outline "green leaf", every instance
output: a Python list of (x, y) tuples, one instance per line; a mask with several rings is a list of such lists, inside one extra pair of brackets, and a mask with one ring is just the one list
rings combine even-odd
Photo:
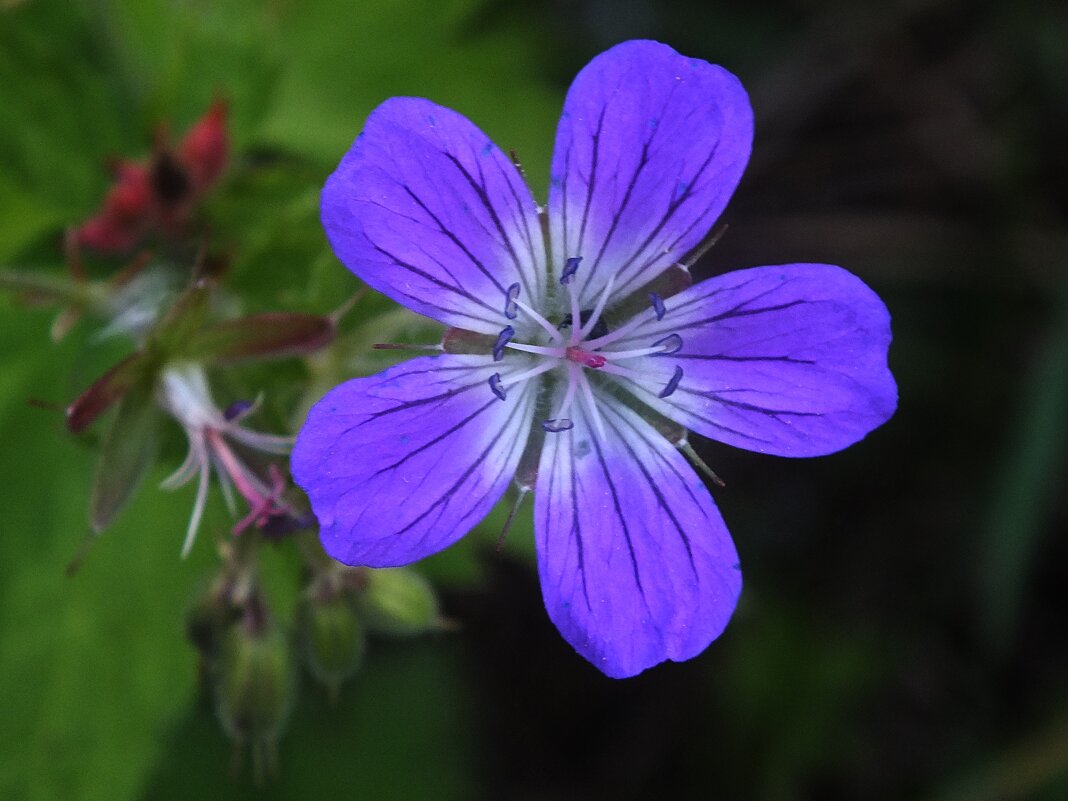
[(537, 38), (527, 26), (475, 31), (474, 19), (482, 4), (474, 0), (411, 0), (400, 15), (391, 4), (363, 4), (356, 15), (347, 0), (313, 0), (281, 8), (280, 29), (285, 33), (278, 46), (286, 62), (275, 102), (259, 133), (263, 142), (317, 159), (325, 165), (335, 165), (358, 134), (369, 111), (392, 94), (423, 96), (478, 117), (474, 121), (504, 148), (515, 148), (538, 176), (547, 171), (551, 141), (560, 106), (559, 97), (543, 83), (536, 68)]
[(16, 314), (8, 300), (0, 298), (0, 349), (17, 354), (0, 373), (0, 436), (6, 457), (0, 460), (0, 484), (4, 489), (4, 536), (0, 538), (0, 641), (0, 709), (0, 798), (39, 801), (62, 799), (134, 800), (143, 778), (166, 753), (158, 733), (188, 711), (195, 683), (195, 660), (181, 633), (181, 615), (194, 581), (200, 576), (211, 549), (200, 549), (189, 562), (179, 562), (177, 552), (189, 501), (188, 494), (143, 493), (105, 539), (95, 540), (78, 575), (68, 579), (64, 569), (88, 535), (85, 514), (93, 454), (65, 433), (61, 417), (25, 405), (27, 396), (60, 397), (67, 389), (66, 371), (84, 354), (76, 341), (50, 346), (46, 320)]
[(1032, 573), (1034, 560), (1057, 502), (1064, 498), (1060, 478), (1068, 451), (1068, 282), (1061, 290), (1055, 319), (1021, 386), (1010, 447), (1005, 454), (982, 535), (978, 566), (978, 575), (982, 595), (979, 606), (979, 624), (989, 644), (1002, 652), (1015, 641), (1017, 622), (1025, 599), (1027, 583)]

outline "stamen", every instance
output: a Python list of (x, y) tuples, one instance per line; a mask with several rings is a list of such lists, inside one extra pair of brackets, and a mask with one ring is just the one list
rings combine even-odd
[(569, 364), (567, 367), (567, 377), (568, 381), (566, 390), (559, 406), (553, 414), (551, 419), (555, 420), (567, 418), (574, 398), (579, 379), (578, 373), (581, 372), (577, 366)]
[(590, 334), (594, 329), (597, 324), (610, 296), (615, 280), (615, 275), (611, 275), (607, 281), (589, 318), (581, 328), (579, 336), (580, 341)]
[(235, 426), (226, 429), (226, 433), (234, 440), (253, 449), (269, 453), (283, 455), (289, 453), (295, 441), (295, 437), (267, 434)]
[(232, 402), (224, 411), (223, 415), (226, 421), (233, 421), (237, 418), (245, 416), (245, 413), (253, 408), (253, 401), (245, 399)]
[(569, 344), (575, 345), (581, 340), (580, 333), (582, 328), (581, 323), (581, 308), (578, 285), (570, 280), (567, 286), (570, 301), (571, 315), (571, 329), (570, 333)]
[(624, 351), (602, 351), (604, 357), (609, 361), (617, 361), (651, 355), (664, 353), (663, 345)]
[(681, 350), (684, 344), (682, 338), (677, 334), (673, 333), (653, 343), (652, 347), (661, 346), (661, 355), (670, 355), (676, 353)]
[(506, 401), (506, 393), (504, 389), (501, 385), (501, 378), (500, 373), (494, 373), (489, 377), (488, 382), (490, 388), (494, 395), (502, 401)]
[(580, 372), (578, 377), (589, 416), (593, 419), (594, 425), (599, 435), (603, 440), (607, 438), (604, 423), (597, 407), (597, 403), (585, 372)]
[(176, 489), (184, 485), (194, 477), (200, 465), (200, 450), (202, 446), (191, 438), (188, 451), (185, 459), (182, 464), (176, 471), (161, 482), (160, 488), (168, 491)]
[(513, 303), (546, 331), (548, 332), (554, 341), (558, 340), (562, 340), (560, 333), (549, 321), (535, 310), (517, 299), (513, 299)]
[(425, 345), (401, 343), (374, 343), (371, 349), (382, 350), (419, 351), (442, 351), (442, 346), (440, 343), (431, 345)]
[(195, 540), (203, 514), (206, 503), (210, 476), (210, 463), (206, 451), (202, 451), (199, 455), (200, 469), (198, 485), (193, 510), (181, 550), (181, 559), (187, 557)]
[(270, 464), (268, 468), (271, 485), (269, 489), (263, 493), (263, 497), (258, 505), (254, 506), (246, 516), (233, 527), (232, 533), (237, 536), (254, 524), (262, 529), (273, 517), (288, 514), (289, 508), (279, 501), (285, 489), (285, 481), (281, 472), (276, 465)]
[(565, 285), (570, 284), (582, 260), (582, 257), (573, 257), (567, 259), (560, 278), (560, 284)]
[(666, 308), (660, 295), (654, 292), (650, 292), (648, 295), (656, 315), (657, 321), (661, 321), (666, 313)]
[(557, 362), (542, 362), (536, 366), (520, 373), (506, 377), (500, 384), (502, 389), (508, 389), (527, 380), (557, 367)]
[(573, 420), (566, 418), (545, 420), (541, 425), (543, 430), (548, 433), (557, 433), (573, 429), (574, 425)]
[(247, 467), (237, 456), (226, 441), (220, 431), (213, 429), (207, 429), (205, 433), (211, 448), (212, 455), (217, 459), (222, 468), (221, 472), (225, 472), (232, 481), (238, 491), (250, 506), (255, 506), (262, 502), (264, 495), (268, 494), (268, 489), (260, 478)]
[(673, 375), (663, 390), (658, 394), (658, 398), (663, 399), (668, 397), (675, 392), (684, 374), (683, 367), (676, 365)]
[(504, 354), (504, 349), (515, 334), (515, 329), (511, 326), (506, 326), (499, 334), (492, 350), (494, 361), (502, 361)]
[(565, 355), (565, 348), (561, 347), (556, 348), (531, 345), (520, 343), (507, 342), (505, 347), (512, 349), (530, 353), (558, 358), (563, 358)]
[(614, 363), (610, 362), (602, 368), (603, 372), (629, 379), (640, 386), (644, 386), (648, 378), (647, 374), (628, 368), (622, 367)]
[(504, 313), (507, 318), (511, 320), (516, 319), (518, 310), (516, 300), (520, 292), (520, 284), (517, 282), (510, 285), (506, 291), (506, 296), (504, 309)]
[(231, 517), (237, 517), (237, 508), (234, 487), (224, 468), (217, 459), (213, 459), (213, 463), (222, 493), (225, 505)]
[(602, 336), (584, 343), (587, 348), (592, 349), (597, 349), (625, 337), (635, 329), (649, 322), (649, 319), (642, 313), (638, 313), (633, 317), (621, 326)]

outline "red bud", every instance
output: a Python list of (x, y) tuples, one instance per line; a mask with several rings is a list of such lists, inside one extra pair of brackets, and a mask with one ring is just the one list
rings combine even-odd
[(204, 191), (219, 178), (227, 162), (229, 150), (229, 140), (227, 128), (228, 104), (223, 100), (216, 100), (205, 115), (191, 127), (179, 145), (178, 156), (190, 173), (197, 191)]

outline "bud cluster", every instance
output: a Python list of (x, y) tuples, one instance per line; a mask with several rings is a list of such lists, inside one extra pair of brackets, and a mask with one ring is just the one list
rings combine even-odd
[(260, 781), (276, 769), (277, 745), (297, 695), (299, 664), (336, 702), (344, 684), (355, 676), (364, 661), (369, 636), (408, 637), (442, 628), (437, 599), (431, 585), (409, 568), (382, 569), (352, 568), (334, 562), (321, 553), (307, 553), (307, 577), (292, 621), (287, 621), (274, 609), (260, 580), (256, 541), (241, 538), (221, 545), (222, 567), (207, 589), (197, 595), (186, 614), (186, 634), (200, 656), (201, 673), (210, 688), (221, 725), (238, 749), (248, 748), (255, 778)]
[[(410, 636), (439, 628), (438, 604), (432, 587), (408, 569), (374, 571), (345, 567), (329, 559), (319, 545), (307, 499), (289, 477), (290, 423), (310, 402), (315, 380), (334, 382), (322, 373), (324, 364), (351, 370), (339, 354), (339, 326), (356, 301), (331, 314), (273, 311), (241, 314), (242, 298), (227, 284), (228, 259), (207, 247), (201, 201), (222, 183), (231, 151), (225, 102), (219, 100), (174, 144), (160, 127), (150, 158), (114, 160), (114, 179), (97, 214), (65, 231), (63, 255), (67, 272), (0, 269), (0, 285), (26, 301), (61, 308), (50, 333), (57, 341), (84, 321), (96, 325), (92, 341), (115, 337), (131, 343), (127, 355), (107, 369), (65, 408), (66, 428), (75, 436), (102, 425), (89, 505), (89, 527), (96, 536), (117, 520), (155, 463), (169, 463), (173, 472), (160, 485), (168, 491), (191, 491), (191, 511), (180, 551), (183, 558), (210, 536), (220, 559), (215, 575), (186, 611), (186, 630), (222, 727), (239, 751), (250, 754), (254, 777), (260, 781), (276, 769), (278, 743), (293, 708), (302, 670), (334, 699), (362, 665), (369, 635)], [(274, 603), (260, 578), (261, 562), (273, 552), (304, 562), (296, 609)], [(294, 390), (294, 372), (254, 373), (267, 383), (246, 386), (245, 363), (304, 358), (305, 383)], [(145, 533), (176, 552), (182, 521), (148, 521)], [(183, 462), (167, 451), (166, 429), (183, 432), (188, 449)], [(219, 498), (229, 514), (224, 523), (210, 502)]]

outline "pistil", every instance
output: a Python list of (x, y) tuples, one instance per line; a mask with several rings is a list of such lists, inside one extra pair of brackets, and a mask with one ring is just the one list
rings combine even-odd
[(597, 369), (602, 367), (606, 364), (608, 360), (604, 355), (597, 353), (592, 353), (576, 345), (572, 345), (567, 348), (565, 352), (566, 358), (570, 361), (590, 368)]

